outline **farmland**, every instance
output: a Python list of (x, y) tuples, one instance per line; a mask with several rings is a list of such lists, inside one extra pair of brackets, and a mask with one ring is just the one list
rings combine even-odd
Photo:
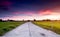
[[(44, 28), (48, 30), (50, 30), (58, 34), (60, 34), (60, 21), (34, 21), (31, 23), (33, 23), (38, 26)], [(26, 22), (20, 21), (11, 21), (9, 22), (0, 22), (0, 36), (4, 35), (6, 32), (10, 31), (20, 25)]]
[(11, 30), (24, 23), (25, 22), (20, 21), (14, 22), (10, 21), (12, 22), (0, 22), (0, 36), (4, 35), (5, 33)]
[(52, 31), (58, 34), (60, 34), (60, 21), (36, 21), (32, 22), (36, 25), (37, 25), (41, 27)]

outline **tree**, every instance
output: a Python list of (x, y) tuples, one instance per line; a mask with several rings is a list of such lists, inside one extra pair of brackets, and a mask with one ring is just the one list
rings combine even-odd
[(30, 20), (27, 21), (30, 22)]
[(33, 20), (36, 21), (36, 19)]
[(9, 20), (8, 18), (8, 21), (15, 21), (13, 20)]
[(44, 21), (52, 21), (49, 19), (43, 19), (45, 20), (41, 20)]
[(0, 19), (1, 23), (2, 21), (2, 19)]
[(46, 21), (52, 21), (50, 19), (46, 19)]

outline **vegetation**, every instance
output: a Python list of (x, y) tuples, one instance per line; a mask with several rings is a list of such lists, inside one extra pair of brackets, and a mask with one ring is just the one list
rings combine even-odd
[(34, 24), (46, 29), (50, 30), (58, 34), (60, 34), (60, 21), (55, 21), (57, 20), (53, 21), (48, 20), (50, 21), (48, 21), (44, 20), (42, 21), (35, 21), (33, 22)]
[(25, 22), (19, 21), (9, 21), (5, 22), (7, 21), (3, 22), (0, 21), (0, 36), (4, 35), (5, 33), (15, 28), (23, 23)]

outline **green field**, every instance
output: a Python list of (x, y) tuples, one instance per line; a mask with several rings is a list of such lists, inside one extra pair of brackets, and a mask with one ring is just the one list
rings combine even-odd
[(34, 24), (46, 29), (50, 30), (58, 34), (60, 34), (60, 21), (37, 21), (33, 22)]
[(24, 23), (25, 22), (0, 22), (0, 36), (4, 35), (5, 33), (11, 30)]

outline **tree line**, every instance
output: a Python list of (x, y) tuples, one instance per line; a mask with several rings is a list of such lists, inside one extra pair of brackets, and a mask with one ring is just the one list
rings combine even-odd
[[(33, 19), (35, 20), (26, 20), (29, 21), (60, 21), (58, 20), (53, 20), (47, 19), (39, 20)], [(7, 19), (9, 20), (4, 20), (0, 19), (0, 22), (9, 21), (16, 21), (14, 20)], [(24, 21), (23, 19), (22, 21)]]

